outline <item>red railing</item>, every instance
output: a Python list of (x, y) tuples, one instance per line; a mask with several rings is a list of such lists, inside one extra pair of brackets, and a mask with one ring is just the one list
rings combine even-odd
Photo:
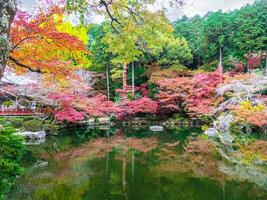
[(12, 116), (27, 115), (40, 115), (44, 114), (46, 110), (42, 109), (30, 110), (32, 109), (7, 109), (3, 110), (0, 110), (0, 116), (10, 115)]

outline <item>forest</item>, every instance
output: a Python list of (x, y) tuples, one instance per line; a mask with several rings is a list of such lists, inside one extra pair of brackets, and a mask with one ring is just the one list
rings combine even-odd
[[(216, 199), (218, 193), (227, 199), (267, 199), (267, 6), (266, 0), (256, 0), (237, 9), (210, 11), (203, 15), (196, 15), (192, 17), (182, 16), (173, 21), (168, 18), (165, 8), (153, 7), (157, 0), (40, 0), (29, 10), (23, 9), (24, 1), (0, 0), (0, 199), (178, 199)], [(167, 4), (171, 9), (183, 9), (187, 1), (170, 0)], [(92, 18), (104, 18), (98, 23), (92, 23)], [(203, 193), (197, 190), (195, 186), (202, 189)], [(153, 186), (159, 190), (154, 193)], [(101, 180), (106, 177), (107, 181)]]

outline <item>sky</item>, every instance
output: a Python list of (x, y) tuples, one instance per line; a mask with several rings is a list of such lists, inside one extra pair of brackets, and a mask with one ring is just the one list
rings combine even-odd
[[(167, 8), (167, 14), (168, 18), (172, 21), (179, 18), (184, 15), (186, 15), (190, 17), (195, 15), (198, 14), (202, 16), (208, 12), (209, 11), (215, 11), (220, 9), (224, 11), (234, 10), (254, 1), (255, 0), (183, 0), (185, 1), (185, 5), (181, 7), (169, 7), (166, 2), (168, 0), (159, 0), (158, 4), (154, 6), (156, 10), (160, 4)], [(25, 10), (30, 10), (35, 5), (37, 0), (21, 0), (22, 3)], [(91, 16), (91, 21), (94, 22), (100, 22), (104, 19), (98, 16)]]

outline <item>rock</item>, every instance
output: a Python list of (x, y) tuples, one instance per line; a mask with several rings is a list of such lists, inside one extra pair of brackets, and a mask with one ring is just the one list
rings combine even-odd
[(229, 132), (231, 125), (234, 121), (234, 117), (230, 114), (224, 114), (219, 117), (218, 118), (214, 124), (214, 129), (215, 127), (218, 131), (218, 132), (222, 133)]
[(100, 123), (98, 124), (109, 124), (110, 122), (110, 118), (108, 117), (101, 117), (103, 118), (99, 118), (96, 120)]
[(38, 161), (31, 167), (33, 168), (37, 168), (44, 167), (48, 166), (49, 163), (46, 161)]
[(160, 132), (164, 130), (163, 126), (151, 126), (150, 125), (149, 130), (156, 132)]
[(46, 135), (46, 132), (44, 131), (38, 131), (36, 132), (21, 132), (15, 133), (15, 134), (23, 137), (27, 139), (34, 140), (44, 139)]
[(96, 121), (95, 118), (89, 118), (88, 121), (87, 119), (85, 123), (89, 125), (94, 125)]
[(210, 128), (203, 133), (209, 136), (212, 137), (213, 137), (217, 135), (218, 133), (216, 129), (214, 128)]

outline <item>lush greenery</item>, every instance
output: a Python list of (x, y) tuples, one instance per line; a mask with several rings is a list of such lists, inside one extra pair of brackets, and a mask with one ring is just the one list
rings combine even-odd
[(21, 160), (24, 154), (24, 145), (22, 144), (23, 140), (23, 139), (18, 136), (13, 135), (13, 133), (17, 131), (14, 128), (10, 127), (4, 127), (6, 128), (1, 127), (0, 134), (0, 188), (0, 199), (4, 199), (4, 194), (9, 191), (10, 187), (12, 186), (14, 182), (16, 177), (22, 173)]
[(190, 47), (194, 56), (194, 62), (191, 67), (195, 68), (206, 63), (210, 63), (219, 59), (219, 50), (221, 47), (225, 67), (229, 66), (229, 60), (234, 59), (245, 61), (244, 55), (253, 52), (263, 51), (266, 50), (267, 35), (266, 24), (266, 12), (267, 6), (265, 1), (256, 1), (254, 4), (245, 6), (238, 10), (231, 11), (225, 13), (221, 11), (211, 12), (202, 17), (196, 16), (189, 18), (185, 16), (173, 23), (175, 29), (174, 33), (176, 37), (185, 37), (189, 42)]

